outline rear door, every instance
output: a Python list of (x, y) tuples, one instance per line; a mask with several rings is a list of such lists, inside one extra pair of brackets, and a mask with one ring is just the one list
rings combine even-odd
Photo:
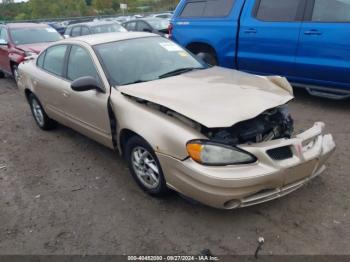
[(65, 124), (66, 123), (63, 108), (65, 97), (68, 93), (70, 87), (64, 79), (64, 65), (68, 49), (68, 45), (56, 45), (49, 48), (38, 57), (37, 62), (37, 71), (32, 77), (32, 81), (35, 95), (39, 98), (49, 116)]
[(306, 2), (305, 0), (253, 0), (247, 1), (242, 15), (239, 35), (238, 58), (238, 69), (259, 74), (274, 74), (290, 77), (295, 75), (295, 62), (299, 38)]
[(297, 65), (297, 73), (298, 77), (295, 81), (299, 82), (333, 89), (333, 88), (350, 89), (350, 0), (309, 0), (310, 5), (307, 9), (306, 20), (303, 24), (300, 36), (300, 42), (296, 61)]

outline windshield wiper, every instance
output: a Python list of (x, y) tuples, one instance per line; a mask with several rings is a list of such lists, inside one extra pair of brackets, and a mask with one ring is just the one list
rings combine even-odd
[(194, 70), (201, 69), (203, 68), (187, 67), (189, 68), (181, 68), (171, 71), (160, 76), (159, 75), (159, 79), (160, 79), (164, 78), (178, 75), (189, 72)]
[(122, 86), (126, 85), (130, 85), (134, 84), (148, 82), (153, 80), (137, 80), (135, 81), (123, 84), (122, 85)]

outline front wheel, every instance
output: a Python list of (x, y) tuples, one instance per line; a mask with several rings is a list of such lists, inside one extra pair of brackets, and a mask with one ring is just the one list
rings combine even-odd
[(170, 191), (168, 187), (166, 186), (166, 182), (158, 159), (150, 145), (143, 139), (137, 136), (132, 136), (127, 142), (125, 148), (125, 154), (131, 174), (139, 186), (146, 192), (153, 196), (159, 197), (167, 195)]
[(39, 100), (32, 94), (30, 94), (28, 98), (28, 99), (31, 109), (33, 116), (37, 124), (41, 129), (45, 130), (49, 130), (53, 129), (56, 125), (56, 122), (48, 117), (41, 104)]
[(14, 64), (11, 66), (13, 77), (17, 85), (19, 79), (18, 66), (17, 64)]

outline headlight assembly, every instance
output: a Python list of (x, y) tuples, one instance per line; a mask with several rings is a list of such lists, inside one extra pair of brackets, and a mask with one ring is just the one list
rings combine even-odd
[(250, 153), (236, 147), (232, 147), (227, 145), (214, 143), (209, 141), (203, 140), (195, 140), (188, 142), (186, 147), (189, 155), (195, 161), (204, 165), (219, 166), (245, 164), (253, 163), (257, 161), (257, 158)]

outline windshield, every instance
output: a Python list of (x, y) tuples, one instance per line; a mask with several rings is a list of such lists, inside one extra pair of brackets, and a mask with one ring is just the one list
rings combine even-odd
[(104, 25), (100, 25), (92, 27), (93, 33), (97, 34), (102, 33), (120, 32), (126, 32), (127, 30), (125, 28), (118, 24), (106, 24)]
[(46, 27), (42, 27), (40, 28), (25, 28), (11, 29), (10, 32), (13, 42), (17, 45), (26, 44), (41, 43), (50, 42), (54, 42), (59, 40), (62, 39), (61, 35), (54, 29), (50, 27), (44, 28)]
[(205, 68), (205, 66), (181, 47), (174, 43), (162, 37), (149, 37), (120, 41), (98, 45), (94, 48), (101, 58), (110, 79), (113, 85), (125, 85), (135, 83), (150, 81), (175, 75), (187, 72), (192, 70)]
[(169, 24), (169, 20), (163, 19), (152, 19), (148, 20), (144, 20), (147, 21), (154, 29), (158, 30), (161, 30), (168, 29)]

